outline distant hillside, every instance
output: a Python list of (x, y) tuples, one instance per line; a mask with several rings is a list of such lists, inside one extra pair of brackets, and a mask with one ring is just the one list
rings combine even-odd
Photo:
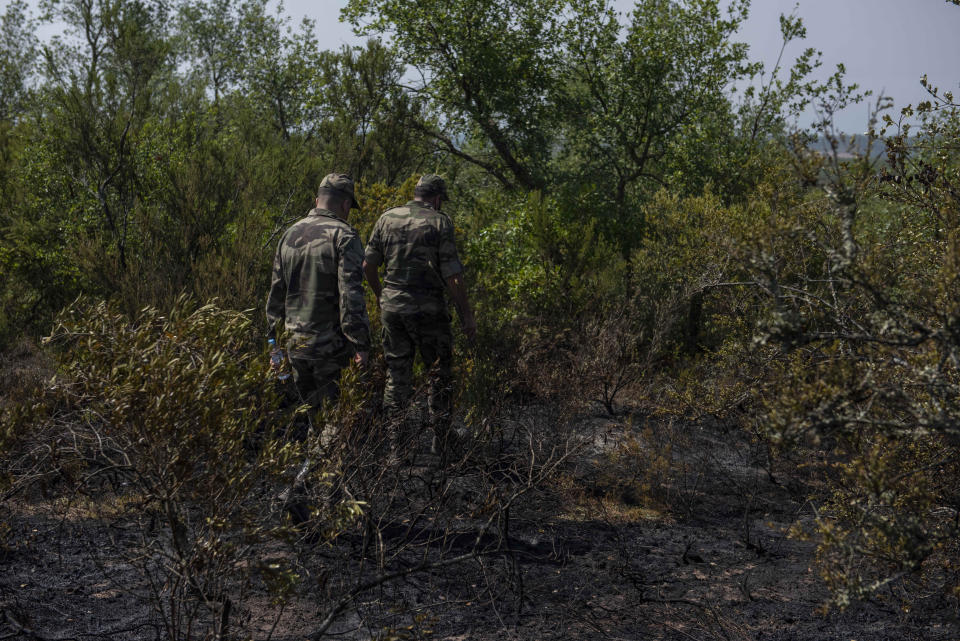
[[(838, 150), (838, 154), (840, 158), (851, 158), (866, 154), (869, 143), (869, 138), (861, 134), (851, 136), (845, 136), (840, 139)], [(814, 149), (823, 153), (831, 153), (831, 148), (830, 143), (826, 137), (822, 136), (810, 146)], [(885, 152), (885, 146), (881, 140), (874, 140), (870, 155), (875, 158), (882, 156)]]

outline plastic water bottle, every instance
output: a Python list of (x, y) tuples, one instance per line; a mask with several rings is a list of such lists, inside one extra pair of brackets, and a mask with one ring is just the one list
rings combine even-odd
[(276, 372), (278, 380), (282, 382), (287, 380), (291, 376), (285, 367), (285, 359), (283, 350), (277, 347), (275, 338), (268, 338), (268, 344), (270, 348), (270, 358), (272, 369)]

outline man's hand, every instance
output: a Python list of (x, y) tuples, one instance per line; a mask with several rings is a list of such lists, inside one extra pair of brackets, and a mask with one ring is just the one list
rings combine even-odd
[(369, 352), (364, 351), (362, 352), (357, 352), (354, 357), (354, 363), (360, 367), (364, 367), (368, 364), (369, 358)]

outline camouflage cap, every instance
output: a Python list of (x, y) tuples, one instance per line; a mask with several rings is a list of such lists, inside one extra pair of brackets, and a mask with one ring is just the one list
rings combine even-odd
[(445, 181), (441, 176), (434, 174), (426, 174), (421, 177), (415, 187), (414, 193), (416, 195), (429, 197), (439, 195), (445, 200), (449, 200)]
[(347, 174), (332, 173), (325, 176), (321, 182), (318, 191), (318, 196), (325, 194), (323, 193), (338, 192), (351, 197), (351, 207), (360, 209), (360, 206), (355, 196), (355, 186), (353, 178)]

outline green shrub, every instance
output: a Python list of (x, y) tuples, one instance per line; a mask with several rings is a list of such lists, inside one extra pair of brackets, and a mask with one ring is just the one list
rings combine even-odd
[(762, 323), (758, 343), (781, 352), (762, 386), (764, 432), (783, 451), (791, 450), (813, 460), (826, 455), (829, 465), (820, 467), (827, 490), (817, 495), (818, 516), (815, 529), (820, 569), (840, 607), (866, 597), (892, 598), (908, 610), (925, 601), (939, 611), (956, 596), (958, 580), (955, 556), (960, 534), (958, 525), (960, 466), (958, 419), (960, 415), (960, 342), (955, 329), (960, 292), (958, 231), (960, 203), (955, 196), (960, 180), (955, 156), (941, 129), (955, 130), (959, 121), (955, 112), (911, 142), (901, 137), (889, 140), (886, 166), (877, 169), (865, 158), (836, 163), (822, 179), (826, 188), (786, 213), (802, 223), (788, 239), (794, 245), (766, 256), (757, 249), (751, 271), (769, 299), (769, 315)]
[[(290, 526), (276, 497), (307, 455), (307, 444), (289, 439), (293, 415), (279, 411), (260, 336), (247, 314), (221, 309), (212, 304), (198, 306), (182, 297), (168, 315), (147, 307), (132, 320), (109, 304), (78, 300), (61, 314), (47, 343), (61, 365), (55, 381), (35, 397), (6, 410), (5, 466), (13, 484), (25, 485), (42, 477), (68, 495), (78, 491), (96, 516), (122, 518), (138, 525), (141, 543), (135, 550), (118, 545), (117, 553), (143, 572), (171, 639), (193, 628), (224, 634), (254, 571), (278, 599), (287, 597), (297, 574), (288, 562), (268, 559), (264, 543), (290, 540), (299, 536)], [(352, 503), (326, 514), (322, 534), (332, 536), (357, 513)], [(317, 469), (315, 475), (322, 485), (324, 469)]]
[(478, 206), (498, 209), (503, 217), (479, 229), (467, 242), (466, 253), (473, 285), (479, 302), (488, 310), (488, 322), (496, 326), (534, 316), (560, 325), (622, 296), (627, 285), (626, 261), (620, 257), (615, 247), (597, 233), (593, 217), (553, 198), (534, 192), (518, 202), (507, 202), (502, 197)]

